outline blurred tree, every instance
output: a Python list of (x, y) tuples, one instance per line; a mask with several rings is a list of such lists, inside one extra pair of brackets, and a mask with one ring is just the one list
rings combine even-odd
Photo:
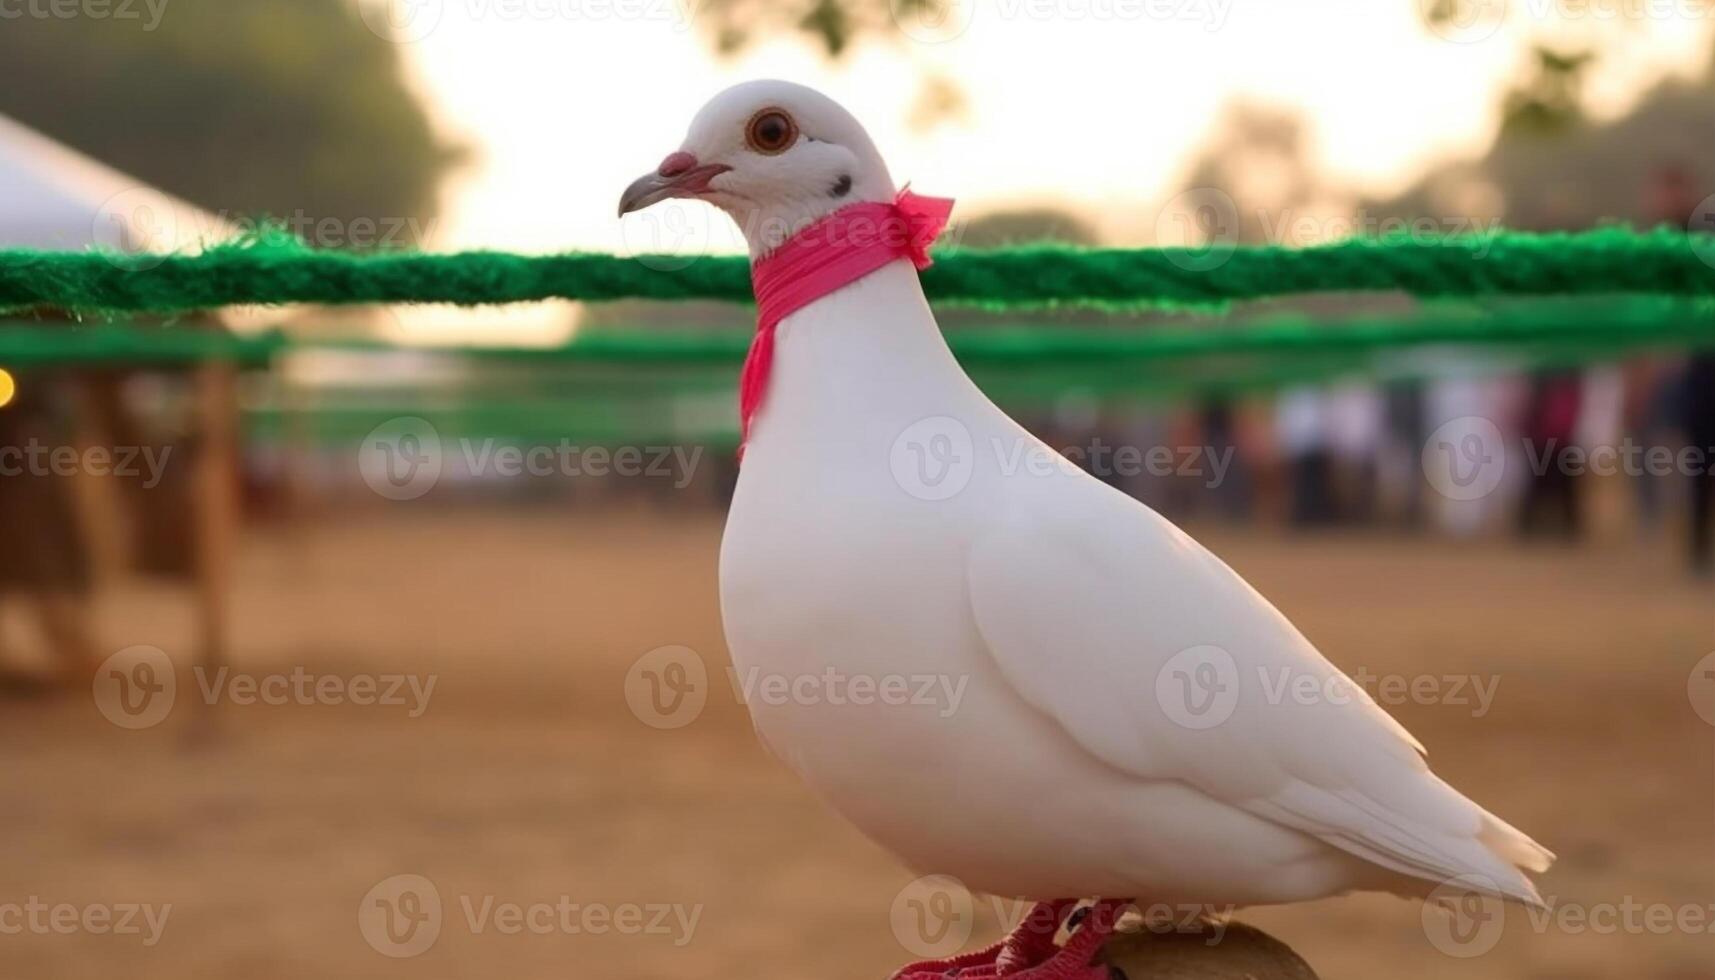
[(1540, 43), (1533, 48), (1534, 64), (1526, 79), (1506, 95), (1503, 128), (1507, 133), (1526, 134), (1554, 134), (1574, 127), (1585, 120), (1583, 97), (1589, 69), (1596, 60), (1596, 53), (1590, 50), (1562, 53)]
[(852, 42), (863, 35), (891, 37), (900, 34), (902, 20), (933, 26), (951, 15), (948, 8), (957, 0), (685, 0), (695, 22), (713, 38), (719, 52), (737, 53), (758, 37), (768, 37), (782, 28), (807, 35), (833, 57), (840, 57)]
[(1590, 17), (1588, 0), (1555, 0), (1550, 16), (1525, 22), (1522, 9), (1496, 0), (1437, 0), (1423, 9), (1427, 27), (1482, 32), (1509, 25), (1522, 29), (1530, 44), (1530, 56), (1520, 80), (1504, 95), (1502, 127), (1484, 156), (1440, 167), (1398, 197), (1364, 203), (1364, 208), (1380, 215), (1406, 217), (1434, 216), (1484, 224), (1492, 221), (1526, 229), (1585, 227), (1605, 221), (1657, 222), (1651, 191), (1666, 171), (1682, 172), (1693, 185), (1715, 189), (1715, 117), (1708, 109), (1715, 101), (1715, 57), (1703, 79), (1669, 77), (1643, 95), (1625, 115), (1607, 122), (1592, 118), (1586, 94), (1605, 53), (1648, 21), (1647, 0), (1618, 0), (1617, 15)]
[(1529, 61), (1522, 80), (1507, 93), (1504, 103), (1504, 127), (1514, 135), (1551, 135), (1576, 126), (1586, 119), (1585, 95), (1591, 75), (1601, 62), (1601, 56), (1624, 32), (1640, 32), (1651, 17), (1651, 6), (1659, 0), (1606, 0), (1596, 12), (1590, 0), (1551, 0), (1545, 5), (1525, 7), (1502, 0), (1416, 0), (1427, 28), (1441, 37), (1468, 43), (1484, 40), (1509, 27), (1529, 43)]
[(955, 82), (944, 75), (932, 74), (925, 78), (917, 96), (907, 116), (908, 125), (914, 130), (921, 132), (930, 131), (942, 123), (956, 121), (969, 122), (971, 105), (963, 89)]
[(1427, 26), (1441, 33), (1456, 30), (1486, 31), (1497, 25), (1506, 17), (1506, 3), (1486, 0), (1414, 0)]
[(1516, 5), (1507, 0), (1414, 0), (1427, 26), (1444, 36), (1459, 34), (1480, 38), (1489, 35), (1511, 20), (1537, 13), (1559, 14), (1562, 20), (1574, 19), (1596, 24), (1603, 31), (1610, 25), (1621, 24), (1636, 27), (1648, 16), (1659, 0), (1604, 0), (1597, 10), (1591, 0), (1550, 0), (1547, 5)]
[[(712, 40), (719, 54), (734, 55), (758, 39), (776, 37), (782, 30), (806, 36), (834, 59), (841, 58), (856, 41), (867, 36), (892, 40), (933, 36), (951, 39), (965, 26), (958, 16), (960, 0), (682, 0), (692, 21)], [(964, 92), (951, 78), (926, 72), (906, 120), (918, 132), (966, 118), (969, 106)]]
[(960, 224), (956, 221), (948, 243), (963, 247), (990, 248), (1039, 242), (1055, 242), (1087, 246), (1098, 245), (1098, 235), (1088, 222), (1073, 212), (1047, 206), (1038, 206), (995, 211), (980, 215)]
[[(129, 174), (208, 209), (239, 219), (267, 215), (279, 218), (317, 244), (363, 246), (391, 243), (365, 239), (366, 222), (376, 222), (375, 240), (392, 230), (404, 246), (433, 224), (439, 180), (463, 153), (441, 141), (403, 78), (399, 47), (365, 27), (349, 0), (217, 0), (157, 6), (127, 5), (141, 15), (135, 19), (28, 17), (9, 19), (0, 33), (0, 110)], [(315, 230), (322, 222), (337, 222), (339, 241)]]
[(1504, 128), (1484, 156), (1438, 168), (1400, 196), (1366, 203), (1366, 208), (1383, 215), (1457, 217), (1485, 224), (1493, 219), (1513, 227), (1544, 230), (1590, 226), (1613, 220), (1648, 225), (1661, 220), (1652, 204), (1651, 190), (1665, 169), (1679, 170), (1703, 193), (1715, 189), (1715, 85), (1714, 73), (1696, 81), (1668, 80), (1650, 91), (1625, 116), (1606, 122), (1582, 121), (1549, 134), (1519, 126)]
[(1186, 189), (1164, 212), (1157, 238), (1170, 237), (1158, 244), (1205, 245), (1218, 242), (1282, 243), (1283, 229), (1324, 196), (1316, 162), (1310, 158), (1303, 116), (1292, 109), (1239, 101), (1227, 106), (1215, 123), (1213, 131), (1193, 160), (1183, 184)]

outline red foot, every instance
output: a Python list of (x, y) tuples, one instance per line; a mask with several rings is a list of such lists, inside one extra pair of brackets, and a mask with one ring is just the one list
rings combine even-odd
[(950, 958), (911, 964), (894, 973), (892, 980), (1105, 980), (1109, 980), (1109, 967), (1091, 962), (1114, 930), (1115, 920), (1130, 900), (1103, 900), (1088, 908), (1064, 946), (1055, 946), (1053, 939), (1063, 920), (1076, 908), (1077, 899), (1066, 899), (1036, 904), (1012, 933), (992, 947)]

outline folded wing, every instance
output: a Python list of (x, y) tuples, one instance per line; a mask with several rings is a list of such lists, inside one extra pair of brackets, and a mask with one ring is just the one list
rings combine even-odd
[(1054, 719), (1094, 756), (1139, 778), (1182, 780), (1218, 800), (1310, 835), (1385, 868), (1434, 884), (1459, 879), (1480, 889), (1533, 904), (1541, 901), (1522, 869), (1544, 871), (1553, 855), (1434, 776), (1414, 738), (1326, 659), (1274, 607), (1220, 560), (1154, 512), (1096, 481), (1079, 475), (1013, 481), (1005, 521), (979, 539), (969, 559), (970, 598), (979, 631), (1003, 674), (1025, 700)]

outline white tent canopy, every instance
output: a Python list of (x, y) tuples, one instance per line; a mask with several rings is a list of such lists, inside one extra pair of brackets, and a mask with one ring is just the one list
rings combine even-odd
[(180, 251), (232, 237), (236, 229), (227, 222), (92, 159), (6, 117), (0, 115), (0, 246), (79, 250), (95, 246), (124, 251)]
[[(240, 231), (236, 225), (105, 165), (7, 117), (0, 114), (0, 248), (31, 248), (78, 251), (96, 247), (122, 253), (193, 252), (208, 244), (232, 240)], [(242, 333), (269, 327), (287, 315), (283, 309), (231, 308), (221, 311), (218, 321)]]
[[(0, 248), (83, 250), (94, 246), (121, 253), (194, 252), (207, 245), (231, 240), (239, 234), (238, 225), (180, 200), (93, 159), (0, 114)], [(379, 319), (376, 329), (390, 339), (401, 342), (446, 343), (506, 340), (529, 344), (556, 344), (568, 338), (574, 318), (571, 305), (559, 302), (532, 307), (468, 310), (446, 307), (371, 307), (341, 312), (340, 319), (348, 324)], [(291, 322), (303, 306), (267, 308), (235, 307), (222, 310), (219, 320), (240, 334)]]

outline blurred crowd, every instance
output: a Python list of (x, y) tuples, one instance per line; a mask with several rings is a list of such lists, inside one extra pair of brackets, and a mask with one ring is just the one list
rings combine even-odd
[[(1624, 364), (1489, 377), (1478, 375), (1426, 382), (1289, 389), (1271, 398), (1091, 415), (1075, 406), (1045, 426), (1049, 440), (1106, 480), (1174, 518), (1277, 522), (1300, 528), (1387, 527), (1435, 529), (1460, 535), (1505, 531), (1526, 539), (1574, 542), (1590, 534), (1594, 524), (1626, 523), (1644, 534), (1684, 528), (1688, 559), (1704, 575), (1715, 569), (1715, 353), (1687, 357), (1635, 359)], [(1167, 447), (1159, 465), (1124, 465), (1120, 447)]]
[[(1510, 530), (1522, 539), (1574, 542), (1591, 534), (1595, 524), (1644, 534), (1683, 533), (1686, 558), (1699, 575), (1715, 572), (1715, 351), (1695, 350), (1671, 356), (1639, 356), (1623, 362), (1505, 374), (1474, 352), (1467, 363), (1442, 362), (1436, 380), (1287, 389), (1272, 398), (1220, 401), (1168, 409), (1096, 413), (1076, 404), (1044, 425), (1051, 443), (1072, 449), (1092, 472), (1176, 518), (1274, 521), (1299, 528), (1381, 526), (1434, 529), (1460, 535)], [(1682, 166), (1659, 167), (1646, 189), (1643, 209), (1659, 225), (1715, 232), (1715, 218), (1696, 178)], [(1106, 439), (1117, 445), (1171, 447), (1185, 459), (1202, 458), (1204, 466), (1103, 468), (1088, 447)]]

